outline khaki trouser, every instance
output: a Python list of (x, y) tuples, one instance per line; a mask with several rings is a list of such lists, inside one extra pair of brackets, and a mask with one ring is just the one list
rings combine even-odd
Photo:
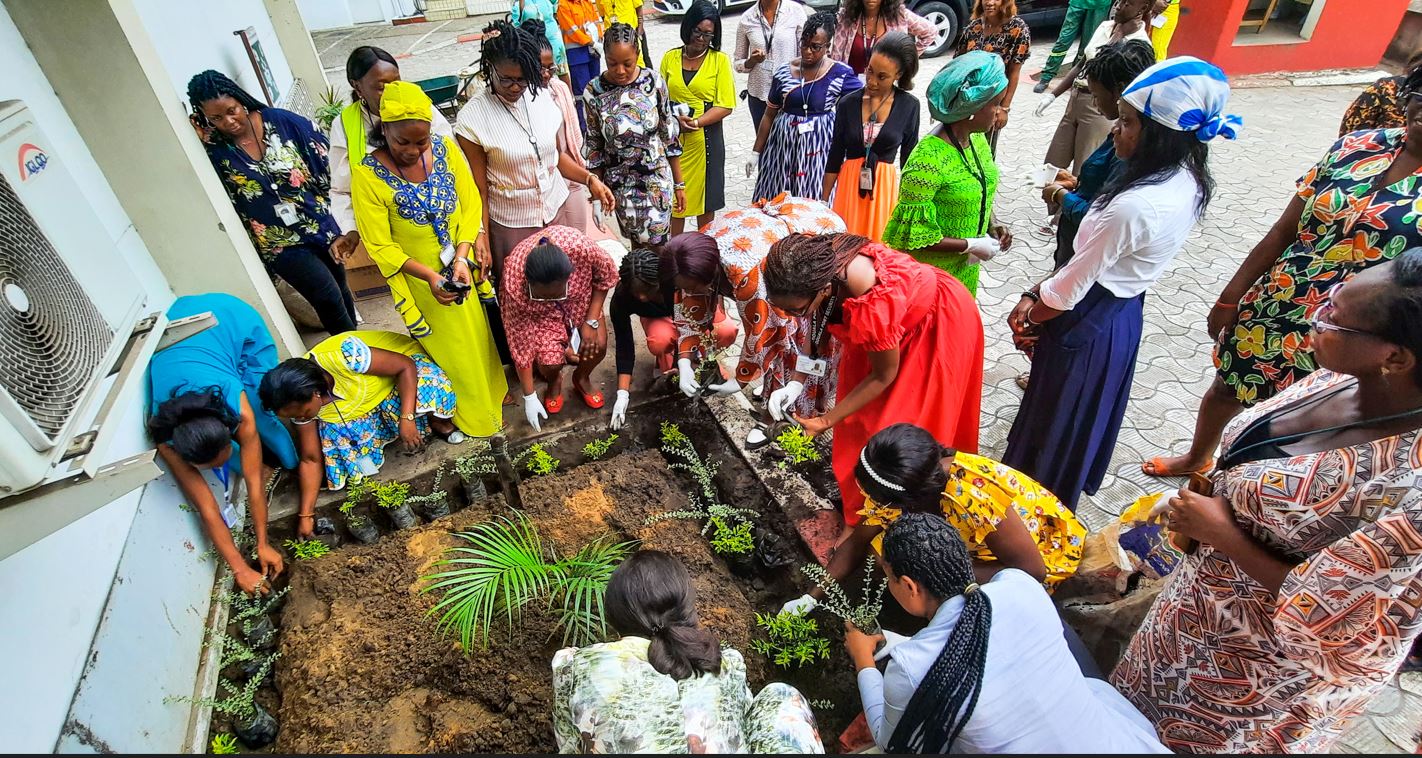
[(1073, 86), (1066, 110), (1052, 138), (1046, 158), (1046, 162), (1058, 167), (1069, 168), (1074, 175), (1080, 175), (1081, 167), (1085, 161), (1103, 142), (1113, 126), (1113, 122), (1105, 117), (1098, 109), (1091, 94), (1085, 89)]

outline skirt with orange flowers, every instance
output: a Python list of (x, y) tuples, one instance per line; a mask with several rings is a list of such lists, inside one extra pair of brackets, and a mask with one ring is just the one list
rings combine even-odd
[(845, 222), (848, 233), (864, 236), (876, 241), (882, 241), (883, 231), (895, 205), (899, 192), (900, 174), (898, 166), (892, 162), (881, 161), (876, 164), (874, 172), (874, 187), (867, 197), (861, 197), (859, 190), (860, 173), (864, 158), (845, 160), (841, 167), (835, 187), (832, 208)]

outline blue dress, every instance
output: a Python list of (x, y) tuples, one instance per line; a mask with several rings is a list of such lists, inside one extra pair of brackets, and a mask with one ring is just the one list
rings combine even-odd
[[(179, 297), (167, 311), (168, 319), (173, 320), (211, 311), (218, 321), (216, 325), (155, 354), (149, 365), (149, 413), (155, 413), (159, 405), (175, 396), (212, 387), (220, 389), (229, 408), (239, 414), (243, 391), (255, 416), (256, 426), (264, 448), (278, 459), (284, 468), (293, 469), (299, 460), (291, 435), (274, 414), (263, 409), (257, 393), (261, 380), (279, 362), (275, 344), (261, 316), (250, 306), (232, 295), (220, 293)], [(228, 464), (233, 472), (241, 474), (240, 456), (234, 439), (233, 452)]]

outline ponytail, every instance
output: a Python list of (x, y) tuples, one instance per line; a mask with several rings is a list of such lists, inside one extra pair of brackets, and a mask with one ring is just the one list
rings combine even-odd
[(680, 561), (661, 551), (643, 550), (633, 555), (614, 570), (604, 596), (607, 618), (615, 630), (623, 636), (641, 636), (651, 640), (647, 659), (654, 669), (678, 681), (698, 674), (719, 674), (721, 667), (721, 654), (718, 639), (710, 632), (700, 627), (695, 608), (695, 593), (687, 571)]
[(227, 406), (221, 387), (212, 386), (198, 390), (190, 390), (179, 394), (176, 390), (171, 398), (159, 405), (147, 425), (153, 440), (159, 444), (169, 444), (184, 461), (199, 466), (209, 463), (231, 444), (241, 418)]

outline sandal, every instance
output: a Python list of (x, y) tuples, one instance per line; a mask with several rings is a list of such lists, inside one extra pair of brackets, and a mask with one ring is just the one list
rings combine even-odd
[(561, 393), (559, 396), (550, 400), (545, 399), (544, 406), (547, 413), (551, 415), (559, 413), (563, 409), (565, 398)]
[(583, 393), (579, 388), (578, 392), (583, 402), (591, 409), (597, 410), (603, 408), (605, 404), (605, 397), (599, 390), (591, 394)]
[(1194, 474), (1207, 474), (1213, 470), (1215, 463), (1213, 459), (1197, 469), (1181, 470), (1167, 470), (1164, 465), (1164, 456), (1157, 456), (1143, 463), (1141, 467), (1143, 473), (1148, 476), (1161, 478), (1168, 477), (1182, 477)]

